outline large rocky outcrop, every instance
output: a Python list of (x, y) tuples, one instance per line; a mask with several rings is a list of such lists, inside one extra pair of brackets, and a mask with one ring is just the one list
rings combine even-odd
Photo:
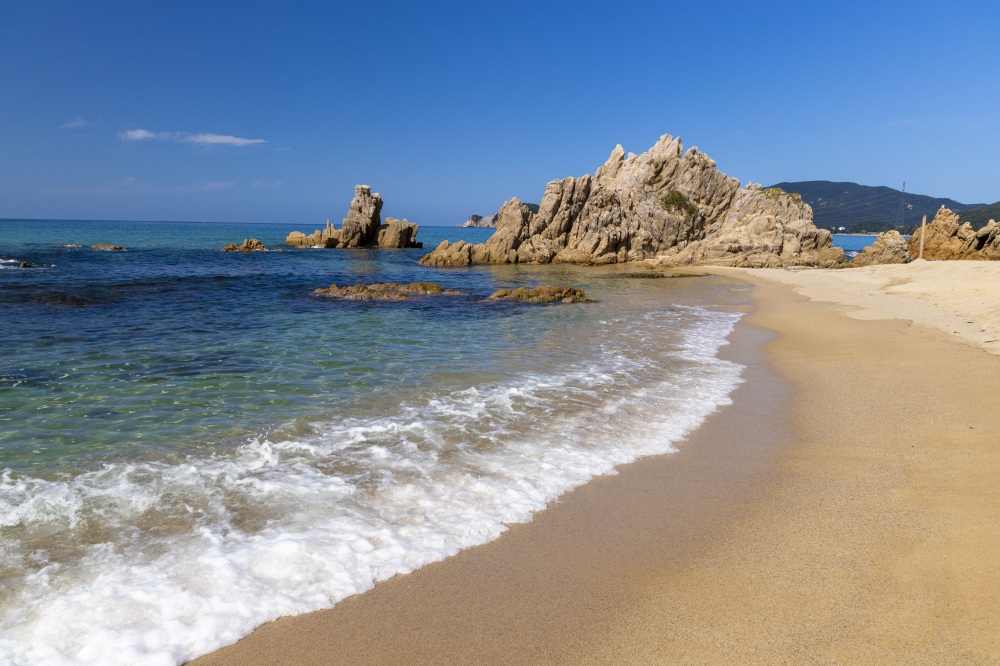
[(976, 232), (969, 223), (960, 223), (958, 214), (942, 206), (930, 223), (926, 225), (925, 230), (918, 228), (911, 237), (909, 243), (909, 251), (914, 258), (920, 256), (921, 237), (925, 233), (923, 258), (941, 260), (1000, 260), (1000, 224), (993, 220)]
[(697, 264), (760, 267), (795, 265), (832, 267), (844, 264), (843, 250), (833, 247), (831, 234), (812, 225), (812, 209), (797, 196), (774, 189), (765, 190), (754, 184), (742, 189), (738, 180), (719, 172), (714, 161), (694, 148), (684, 152), (680, 140), (665, 134), (648, 152), (627, 157), (619, 145), (595, 174), (548, 183), (537, 214), (516, 199), (506, 202), (497, 215), (497, 231), (485, 244), (443, 243), (419, 261), (422, 265), (441, 266), (481, 263), (550, 263), (605, 264), (648, 260), (670, 266)]
[(908, 242), (897, 230), (890, 230), (879, 234), (875, 242), (864, 249), (850, 261), (850, 267), (860, 267), (879, 264), (898, 264), (910, 262), (911, 258)]
[(387, 219), (384, 225), (381, 221), (381, 212), (383, 201), (378, 193), (372, 193), (369, 185), (357, 185), (349, 210), (339, 230), (327, 220), (327, 226), (308, 235), (298, 231), (291, 232), (286, 239), (286, 245), (301, 247), (348, 248), (367, 248), (371, 247), (392, 248), (421, 247), (415, 240), (419, 226), (406, 220)]

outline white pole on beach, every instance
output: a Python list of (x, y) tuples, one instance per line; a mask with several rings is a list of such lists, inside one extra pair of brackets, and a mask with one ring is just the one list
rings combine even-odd
[(919, 258), (923, 260), (924, 250), (925, 231), (926, 223), (926, 215), (924, 215), (922, 219), (921, 232), (920, 245)]

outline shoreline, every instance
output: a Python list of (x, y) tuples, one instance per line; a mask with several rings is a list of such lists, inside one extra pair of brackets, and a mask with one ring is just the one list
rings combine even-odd
[(528, 523), (514, 526), (498, 540), (385, 582), (328, 610), (268, 623), (240, 642), (192, 662), (197, 664), (330, 663), (597, 663), (834, 661), (940, 663), (996, 661), (1000, 656), (1000, 641), (991, 629), (1000, 623), (1000, 572), (991, 555), (1000, 547), (1000, 498), (993, 489), (1000, 427), (990, 415), (1000, 380), (998, 359), (947, 334), (899, 320), (859, 320), (845, 315), (851, 307), (810, 300), (758, 273), (721, 271), (753, 284), (754, 306), (722, 353), (748, 366), (732, 402), (714, 413), (671, 454), (642, 459), (568, 493)]

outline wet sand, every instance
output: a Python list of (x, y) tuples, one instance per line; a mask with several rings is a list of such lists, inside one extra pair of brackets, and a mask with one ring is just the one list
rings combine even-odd
[(718, 411), (673, 454), (643, 459), (567, 494), (528, 524), (513, 526), (501, 539), (384, 583), (329, 610), (268, 623), (237, 644), (197, 660), (197, 664), (472, 663), (991, 663), (1000, 661), (1000, 511), (1000, 422), (995, 405), (1000, 391), (1000, 358), (960, 337), (902, 319), (862, 320), (845, 315), (858, 308), (809, 299), (761, 274), (749, 274), (756, 306), (737, 330), (725, 354), (747, 365), (746, 381), (733, 395), (733, 404)]

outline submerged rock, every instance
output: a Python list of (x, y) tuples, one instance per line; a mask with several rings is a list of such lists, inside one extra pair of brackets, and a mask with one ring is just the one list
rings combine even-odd
[(255, 238), (252, 238), (243, 240), (242, 244), (230, 244), (222, 248), (222, 252), (246, 252), (267, 251), (268, 249), (262, 242)]
[(909, 243), (910, 254), (914, 257), (920, 257), (921, 236), (925, 233), (923, 258), (941, 260), (1000, 260), (1000, 224), (991, 219), (981, 230), (975, 231), (969, 223), (960, 223), (958, 214), (942, 206), (933, 219), (924, 229), (918, 228), (911, 237)]
[(327, 288), (314, 290), (314, 294), (321, 296), (348, 300), (377, 301), (400, 301), (407, 300), (412, 296), (447, 295), (459, 295), (458, 290), (446, 289), (440, 285), (430, 282), (416, 282), (408, 284), (388, 283), (360, 284), (340, 287), (335, 284)]
[(910, 253), (908, 241), (902, 237), (898, 231), (892, 230), (878, 234), (876, 242), (865, 248), (850, 261), (850, 267), (859, 267), (882, 264), (898, 264), (910, 262), (912, 258)]
[(552, 303), (556, 302), (569, 303), (591, 303), (596, 301), (586, 298), (585, 292), (568, 286), (541, 286), (533, 288), (499, 289), (489, 296), (489, 300), (511, 300), (532, 303)]
[(537, 213), (515, 198), (506, 202), (497, 215), (497, 231), (483, 244), (443, 242), (419, 262), (427, 266), (450, 266), (489, 263), (550, 263), (603, 264), (646, 261), (670, 267), (695, 264), (758, 267), (797, 265), (831, 267), (844, 265), (843, 250), (833, 247), (831, 233), (812, 225), (812, 210), (796, 195), (752, 184), (740, 189), (740, 183), (717, 170), (716, 163), (693, 147), (684, 153), (680, 140), (665, 134), (648, 152), (627, 157), (620, 145), (594, 174), (548, 183)]
[(19, 263), (18, 268), (21, 269), (28, 269), (37, 268), (37, 266), (27, 261), (23, 261)]
[(369, 185), (357, 185), (348, 211), (339, 230), (328, 221), (324, 229), (317, 230), (308, 235), (298, 231), (291, 232), (286, 239), (286, 245), (300, 247), (340, 248), (344, 249), (377, 247), (389, 249), (423, 246), (415, 241), (419, 226), (406, 220), (387, 219), (384, 225), (381, 221), (381, 210), (384, 202), (378, 193), (372, 193)]
[(115, 245), (110, 245), (101, 243), (93, 246), (92, 245), (92, 249), (100, 250), (105, 251), (127, 251), (127, 247)]

